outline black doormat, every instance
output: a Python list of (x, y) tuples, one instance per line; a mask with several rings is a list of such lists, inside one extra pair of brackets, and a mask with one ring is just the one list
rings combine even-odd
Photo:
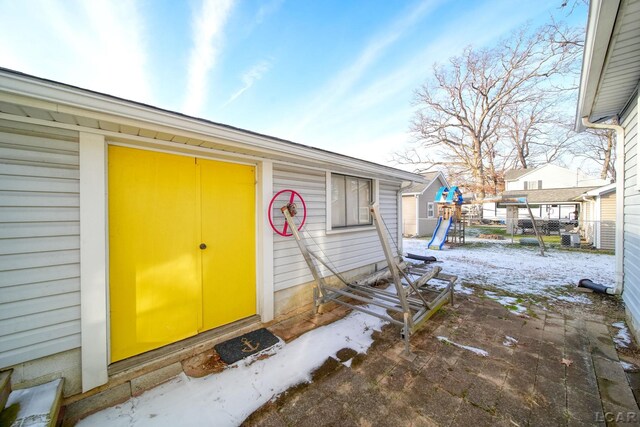
[(262, 328), (213, 346), (215, 350), (223, 361), (228, 364), (232, 364), (246, 357), (264, 350), (278, 343), (278, 338), (265, 328)]

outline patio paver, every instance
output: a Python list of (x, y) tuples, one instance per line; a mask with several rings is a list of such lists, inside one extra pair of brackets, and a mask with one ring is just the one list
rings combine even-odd
[[(417, 356), (411, 363), (399, 356), (403, 348), (397, 328), (388, 325), (375, 335), (375, 342), (366, 355), (344, 355), (310, 383), (297, 386), (255, 412), (243, 424), (252, 426), (335, 425), (385, 426), (389, 425), (428, 426), (466, 425), (483, 426), (568, 425), (640, 425), (640, 413), (604, 318), (583, 318), (535, 309), (535, 315), (527, 318), (514, 314), (496, 302), (473, 295), (457, 296), (455, 307), (447, 306), (431, 320), (427, 326), (412, 337), (412, 350)], [(456, 343), (481, 349), (489, 353), (488, 358), (439, 340), (436, 336), (443, 336)], [(507, 336), (515, 338), (517, 343), (507, 347)], [(279, 333), (287, 329), (279, 326)]]

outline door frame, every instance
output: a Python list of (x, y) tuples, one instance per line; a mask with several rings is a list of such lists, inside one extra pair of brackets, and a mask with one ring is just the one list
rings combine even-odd
[(209, 153), (202, 147), (181, 145), (175, 149), (170, 144), (129, 141), (113, 141), (100, 134), (80, 132), (80, 184), (81, 202), (80, 213), (81, 235), (81, 289), (82, 377), (82, 388), (84, 392), (108, 382), (108, 367), (110, 358), (109, 277), (108, 203), (109, 199), (108, 178), (108, 146), (112, 145), (237, 164), (255, 166), (255, 206), (256, 312), (263, 324), (274, 319), (273, 240), (273, 234), (268, 223), (266, 212), (273, 193), (273, 165), (271, 161), (243, 155), (222, 156), (216, 153)]

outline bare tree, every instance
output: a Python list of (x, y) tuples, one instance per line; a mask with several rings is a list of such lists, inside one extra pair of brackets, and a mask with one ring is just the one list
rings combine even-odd
[[(579, 54), (575, 44), (557, 43), (554, 27), (546, 26), (531, 34), (526, 29), (515, 33), (492, 49), (475, 50), (467, 47), (460, 57), (451, 58), (446, 65), (434, 66), (433, 77), (416, 91), (416, 103), (419, 108), (410, 127), (416, 138), (416, 146), (395, 156), (396, 162), (415, 164), (418, 160), (424, 167), (445, 169), (448, 174), (468, 178), (467, 185), (481, 198), (501, 190), (505, 168), (513, 165), (514, 156), (519, 159), (519, 164), (526, 165), (537, 136), (543, 131), (538, 122), (549, 119), (544, 101), (561, 95), (566, 89), (562, 84), (562, 75), (569, 72)], [(518, 124), (517, 135), (509, 130), (514, 123)]]
[(551, 163), (556, 162), (573, 147), (576, 138), (572, 128), (572, 120), (560, 111), (553, 99), (548, 97), (543, 92), (531, 96), (526, 103), (510, 106), (505, 109), (501, 136), (506, 142), (507, 147), (502, 154), (505, 158), (505, 163), (508, 169), (530, 168), (535, 167), (542, 163)]
[(601, 179), (608, 179), (614, 183), (616, 179), (616, 171), (615, 166), (617, 153), (616, 150), (615, 135), (613, 131), (609, 130), (587, 129), (581, 136), (580, 142), (576, 145), (575, 156), (588, 160), (596, 164), (600, 169), (599, 174)]

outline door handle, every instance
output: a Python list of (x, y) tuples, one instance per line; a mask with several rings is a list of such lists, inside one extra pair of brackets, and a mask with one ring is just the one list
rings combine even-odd
[(207, 245), (205, 243), (201, 243), (199, 246), (199, 248), (203, 250), (207, 248)]

